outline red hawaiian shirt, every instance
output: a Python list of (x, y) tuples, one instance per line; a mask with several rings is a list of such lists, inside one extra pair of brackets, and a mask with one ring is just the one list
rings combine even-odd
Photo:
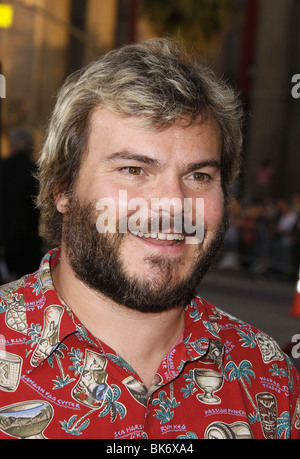
[(289, 360), (271, 338), (259, 330), (217, 309), (197, 295), (186, 306), (185, 331), (162, 361), (149, 391), (143, 384), (135, 372), (122, 357), (89, 333), (59, 297), (52, 284), (51, 269), (59, 262), (60, 250), (55, 248), (45, 256), (37, 272), (0, 288), (0, 438), (99, 439), (174, 439), (247, 438), (300, 438), (300, 398), (299, 375)]

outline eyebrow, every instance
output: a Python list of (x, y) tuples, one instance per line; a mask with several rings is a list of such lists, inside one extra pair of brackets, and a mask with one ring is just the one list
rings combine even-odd
[(219, 161), (215, 160), (207, 160), (196, 163), (192, 163), (187, 166), (188, 171), (193, 171), (198, 169), (202, 169), (206, 167), (210, 167), (216, 169), (216, 170), (220, 170), (221, 169), (221, 165)]
[[(105, 158), (104, 162), (112, 162), (120, 160), (136, 161), (145, 164), (150, 165), (154, 167), (162, 167), (163, 164), (158, 160), (150, 157), (146, 155), (142, 155), (131, 152), (127, 150), (122, 151), (113, 153), (106, 158)], [(206, 160), (201, 162), (191, 163), (184, 167), (189, 172), (194, 171), (198, 169), (202, 169), (206, 167), (210, 167), (220, 171), (221, 167), (220, 162), (216, 160)]]
[(131, 160), (150, 165), (157, 167), (161, 165), (161, 162), (155, 159), (145, 155), (140, 155), (126, 150), (122, 151), (113, 153), (106, 158), (105, 157), (105, 162), (111, 162), (119, 160)]

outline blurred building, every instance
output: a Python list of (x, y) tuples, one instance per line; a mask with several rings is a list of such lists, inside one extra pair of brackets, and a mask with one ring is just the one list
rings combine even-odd
[[(42, 141), (45, 128), (55, 101), (55, 94), (66, 76), (99, 55), (123, 43), (147, 38), (164, 33), (180, 35), (187, 45), (201, 54), (204, 60), (218, 72), (225, 75), (240, 91), (249, 117), (245, 125), (244, 166), (240, 193), (250, 199), (257, 195), (257, 169), (266, 159), (270, 162), (274, 172), (265, 192), (286, 197), (299, 189), (300, 164), (298, 149), (300, 134), (297, 124), (300, 108), (300, 99), (294, 99), (291, 95), (291, 76), (300, 72), (300, 2), (296, 0), (241, 0), (213, 2), (206, 0), (39, 0), (2, 0), (14, 8), (14, 18), (12, 28), (0, 29), (0, 60), (6, 81), (6, 99), (2, 99), (2, 155), (6, 154), (5, 134), (12, 128), (19, 125), (31, 128), (35, 133), (37, 152)], [(197, 5), (198, 17), (191, 9)], [(159, 13), (156, 19), (153, 13), (156, 8)]]
[[(250, 55), (249, 65), (244, 70), (244, 85), (241, 89), (248, 103), (250, 110), (249, 130), (247, 134), (247, 142), (245, 150), (245, 195), (250, 198), (256, 196), (258, 187), (257, 178), (258, 167), (267, 159), (274, 169), (274, 174), (267, 190), (273, 197), (284, 197), (289, 199), (292, 194), (300, 190), (300, 131), (297, 123), (300, 118), (300, 99), (292, 98), (292, 75), (300, 73), (300, 2), (296, 0), (248, 0), (248, 14), (246, 20), (253, 33), (253, 40), (250, 50), (246, 48)], [(247, 43), (247, 35), (244, 42)]]
[(0, 29), (0, 58), (2, 65), (2, 72), (5, 76), (7, 84), (6, 91), (6, 99), (2, 99), (2, 131), (4, 135), (2, 148), (4, 156), (6, 151), (5, 134), (12, 127), (23, 125), (35, 130), (37, 149), (39, 148), (45, 126), (54, 103), (57, 90), (67, 75), (96, 56), (114, 46), (113, 34), (115, 11), (117, 0), (102, 1), (96, 0), (83, 1), (71, 0), (20, 0), (8, 2), (14, 9), (14, 18), (12, 27), (7, 29)]

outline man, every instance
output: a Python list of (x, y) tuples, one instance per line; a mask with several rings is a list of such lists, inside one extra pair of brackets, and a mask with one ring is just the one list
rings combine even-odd
[(143, 44), (129, 45), (109, 53), (68, 79), (59, 94), (39, 163), (40, 189), (38, 203), (41, 213), (41, 233), (47, 241), (58, 246), (43, 258), (39, 271), (1, 289), (1, 328), (2, 338), (0, 391), (1, 396), (0, 425), (2, 438), (44, 436), (48, 438), (173, 439), (194, 438), (297, 438), (300, 432), (299, 375), (273, 340), (255, 328), (229, 316), (194, 293), (201, 279), (212, 263), (221, 247), (227, 227), (230, 185), (238, 170), (240, 146), (240, 111), (234, 93), (201, 66), (190, 59), (171, 42), (164, 40), (151, 40)]

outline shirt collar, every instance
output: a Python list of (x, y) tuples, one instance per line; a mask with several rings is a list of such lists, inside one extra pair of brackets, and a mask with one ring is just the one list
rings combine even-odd
[(214, 307), (197, 294), (195, 293), (194, 297), (186, 306), (186, 319), (184, 343), (187, 350), (188, 356), (187, 360), (195, 360), (201, 359), (207, 361), (214, 362), (219, 368), (223, 362), (224, 348), (221, 338), (219, 334), (220, 329), (219, 322), (220, 316)]

